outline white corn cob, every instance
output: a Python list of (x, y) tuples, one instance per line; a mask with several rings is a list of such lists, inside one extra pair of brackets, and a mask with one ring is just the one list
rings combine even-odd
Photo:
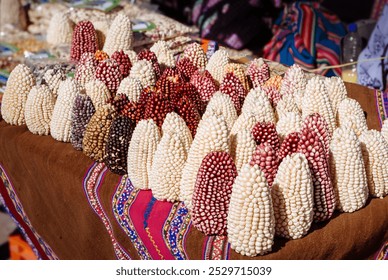
[(187, 208), (191, 210), (192, 202), (192, 197), (196, 179), (199, 168), (204, 157), (209, 153), (215, 151), (222, 151), (229, 152), (229, 138), (228, 140), (229, 133), (225, 117), (213, 115), (205, 119), (201, 120), (198, 126), (197, 132), (189, 151), (187, 160), (184, 167), (180, 187), (180, 200), (184, 202)]
[(375, 130), (368, 130), (363, 132), (359, 138), (361, 144), (363, 155), (367, 178), (368, 182), (369, 192), (371, 196), (376, 197), (382, 198), (388, 194), (388, 171), (387, 167), (388, 161), (388, 145), (381, 133)]
[(91, 99), (94, 106), (96, 110), (101, 107), (107, 104), (111, 97), (110, 91), (109, 90), (105, 84), (101, 81), (96, 79), (94, 79), (87, 83), (86, 82), (85, 89), (86, 93)]
[(312, 178), (306, 157), (300, 153), (295, 153), (285, 157), (279, 166), (276, 177), (272, 186), (272, 197), (275, 219), (275, 231), (277, 235), (290, 239), (295, 239), (300, 238), (306, 235), (311, 226), (313, 219), (313, 205), (314, 203)]
[(50, 127), (50, 132), (53, 138), (59, 141), (66, 142), (70, 142), (71, 128), (71, 122), (72, 108), (76, 97), (79, 92), (79, 87), (77, 83), (74, 79), (68, 79), (61, 82), (59, 88), (58, 93), (58, 97), (55, 104), (51, 120)]
[(180, 117), (177, 113), (173, 112), (167, 114), (163, 122), (162, 129), (162, 134), (168, 133), (175, 134), (181, 141), (186, 152), (187, 154), (189, 150), (193, 140), (192, 137), (190, 130), (187, 126), (185, 122), (182, 117)]
[(137, 53), (133, 50), (124, 50), (124, 54), (128, 55), (129, 58), (132, 64), (133, 64), (137, 61), (138, 61), (137, 57)]
[(381, 133), (387, 142), (388, 142), (388, 120), (384, 120), (383, 123), (381, 130)]
[(131, 69), (129, 77), (136, 79), (140, 81), (143, 88), (154, 85), (156, 81), (156, 76), (151, 61), (144, 60), (141, 60), (134, 62)]
[(53, 69), (48, 69), (45, 73), (43, 77), (45, 82), (46, 82), (51, 92), (53, 93), (55, 99), (57, 97), (58, 93), (59, 86), (60, 82), (66, 79), (66, 75), (65, 75), (64, 71), (58, 70), (60, 71), (57, 71)]
[(11, 73), (8, 79), (6, 88), (2, 99), (1, 106), (1, 111), (2, 117), (8, 124), (15, 125), (21, 125), (25, 124), (25, 106), (29, 92), (35, 84), (35, 79), (29, 67), (23, 64), (18, 64)]
[(174, 54), (166, 42), (167, 41), (158, 41), (149, 49), (153, 52), (154, 52), (158, 60), (159, 64), (163, 67), (174, 67), (175, 65), (175, 61)]
[(205, 119), (212, 115), (222, 115), (225, 119), (227, 123), (228, 129), (229, 132), (232, 128), (237, 118), (237, 113), (234, 105), (230, 97), (230, 96), (227, 95), (220, 92), (216, 92), (211, 98), (206, 108), (206, 110), (201, 119)]
[(71, 21), (68, 14), (69, 13), (57, 12), (52, 17), (49, 24), (47, 32), (47, 39), (46, 39), (48, 43), (54, 45), (54, 46), (62, 44), (71, 44), (73, 31), (74, 27), (74, 22)]
[(334, 132), (330, 146), (330, 154), (331, 174), (333, 185), (335, 191), (337, 203), (337, 209), (343, 212), (353, 212), (364, 206), (368, 197), (368, 188), (365, 168), (362, 154), (361, 145), (354, 131), (349, 127), (339, 127)]
[(187, 151), (181, 139), (177, 134), (173, 134), (169, 131), (163, 133), (161, 140), (158, 145), (154, 155), (152, 167), (149, 176), (149, 187), (152, 191), (154, 197), (159, 200), (174, 202), (179, 200), (180, 186), (183, 168), (187, 158)]
[(129, 101), (132, 102), (138, 102), (143, 88), (141, 83), (138, 79), (131, 77), (125, 77), (121, 82), (118, 89), (117, 94), (123, 94), (127, 96)]
[(133, 34), (132, 33), (132, 24), (129, 18), (123, 13), (119, 13), (115, 18), (112, 23), (108, 31), (105, 42), (103, 50), (110, 56), (116, 51), (124, 50), (123, 51), (132, 49)]
[(316, 76), (312, 78), (312, 79), (308, 81), (302, 103), (302, 119), (309, 115), (314, 113), (318, 113), (324, 118), (327, 123), (331, 135), (336, 127), (336, 123), (334, 114), (327, 91), (323, 80)]
[(135, 188), (140, 189), (149, 189), (149, 175), (151, 171), (154, 156), (157, 146), (160, 141), (161, 136), (158, 127), (152, 119), (147, 120), (141, 120), (137, 125), (133, 133), (130, 144), (128, 150), (128, 176), (131, 180)]
[(364, 112), (360, 104), (356, 100), (349, 98), (345, 98), (339, 103), (337, 113), (337, 118), (338, 126), (350, 125), (355, 132), (357, 136), (359, 136), (368, 129)]
[(284, 96), (285, 95), (290, 94), (294, 97), (295, 103), (300, 111), (302, 109), (301, 108), (304, 92), (306, 88), (307, 82), (305, 75), (303, 71), (299, 65), (295, 64), (294, 64), (287, 70), (284, 76), (280, 89), (280, 95)]
[(243, 130), (247, 130), (252, 131), (252, 130), (256, 123), (263, 121), (265, 121), (259, 116), (261, 115), (256, 115), (253, 113), (242, 113), (237, 119), (234, 124), (231, 130), (230, 135), (231, 138), (237, 135), (237, 133)]
[(27, 127), (32, 133), (40, 135), (49, 135), (50, 131), (50, 125), (51, 119), (53, 112), (56, 99), (53, 93), (52, 93), (47, 85), (39, 85), (32, 88), (27, 98), (25, 109), (25, 115), (26, 123)]
[(182, 57), (187, 57), (193, 64), (195, 66), (199, 69), (202, 69), (206, 67), (207, 63), (207, 57), (200, 44), (199, 44), (195, 42), (190, 44), (189, 44), (185, 49), (183, 54)]
[(280, 118), (276, 125), (276, 130), (280, 138), (284, 139), (289, 133), (294, 132), (299, 132), (301, 129), (301, 118), (299, 114), (300, 113), (290, 112), (286, 112), (285, 115)]
[(229, 57), (228, 53), (224, 50), (217, 50), (210, 58), (208, 64), (207, 62), (206, 68), (212, 76), (214, 80), (218, 82), (218, 84), (221, 84), (222, 80), (223, 80), (225, 67), (229, 62)]
[[(256, 144), (251, 134), (253, 127), (261, 120), (259, 116), (252, 114), (241, 114), (237, 119), (233, 126), (229, 136), (230, 140), (231, 151), (231, 155), (234, 160), (236, 164), (236, 166), (238, 173), (242, 166), (242, 164), (249, 163), (251, 157), (256, 147)], [(237, 135), (246, 130), (250, 134), (249, 139), (252, 138), (252, 142), (245, 137), (245, 133), (239, 136), (239, 140), (237, 140)], [(245, 154), (247, 156), (242, 156)], [(251, 153), (251, 149), (253, 149)], [(238, 156), (236, 155), (241, 154)]]
[(241, 112), (241, 114), (252, 114), (260, 116), (260, 121), (267, 122), (276, 123), (275, 115), (269, 100), (266, 94), (262, 89), (258, 87), (259, 88), (251, 89), (245, 99)]
[(298, 114), (299, 114), (299, 110), (294, 98), (293, 95), (289, 94), (285, 94), (287, 95), (283, 95), (276, 105), (276, 110), (277, 118), (279, 119), (283, 118), (288, 114), (286, 113), (292, 112)]
[(240, 130), (235, 137), (235, 139), (231, 141), (231, 155), (236, 165), (237, 172), (239, 172), (243, 165), (250, 163), (252, 156), (256, 149), (256, 142), (255, 142), (251, 133), (251, 130)]
[(347, 91), (345, 85), (343, 81), (340, 77), (332, 77), (328, 78), (329, 77), (325, 78), (325, 84), (327, 91), (329, 95), (330, 101), (331, 102), (334, 114), (337, 115), (338, 106), (341, 101), (347, 98)]
[(242, 168), (233, 185), (227, 220), (227, 225), (228, 239), (231, 245), (231, 248), (242, 255), (251, 256), (261, 255), (271, 251), (274, 242), (275, 226), (275, 221), (271, 197), (271, 193), (264, 175), (258, 165), (251, 166), (246, 163)]

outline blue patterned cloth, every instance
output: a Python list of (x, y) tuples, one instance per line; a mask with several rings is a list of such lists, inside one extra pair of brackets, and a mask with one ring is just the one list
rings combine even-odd
[[(377, 58), (381, 57), (388, 56), (388, 5), (385, 5), (383, 12), (380, 17), (368, 42), (367, 47), (363, 50), (359, 56), (358, 60), (360, 61), (373, 58)], [(367, 86), (382, 90), (387, 89), (386, 83), (388, 71), (388, 59), (383, 60), (378, 60), (363, 62), (359, 62), (357, 66), (358, 79), (358, 83)]]

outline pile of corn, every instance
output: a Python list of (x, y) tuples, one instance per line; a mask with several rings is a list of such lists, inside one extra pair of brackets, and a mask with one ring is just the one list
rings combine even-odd
[(98, 37), (91, 22), (79, 22), (72, 36), (71, 60), (78, 62), (75, 78), (57, 79), (56, 94), (43, 80), (43, 85), (35, 85), (35, 79), (28, 66), (20, 65), (11, 73), (4, 96), (1, 110), (5, 121), (13, 125), (27, 124), (28, 129), (34, 134), (51, 134), (56, 140), (73, 143), (74, 147), (97, 161), (104, 161), (111, 171), (121, 175), (127, 174), (137, 189), (152, 189), (155, 198), (170, 202), (183, 201), (192, 214), (194, 227), (206, 234), (227, 235), (233, 249), (244, 255), (253, 256), (270, 252), (276, 236), (291, 239), (300, 238), (308, 233), (312, 222), (321, 222), (330, 219), (335, 211), (352, 212), (362, 208), (369, 196), (382, 198), (388, 194), (388, 160), (387, 123), (381, 132), (368, 130), (362, 108), (356, 100), (348, 98), (343, 82), (338, 78), (314, 77), (308, 80), (298, 65), (291, 66), (283, 77), (272, 73), (264, 60), (255, 58), (248, 66), (232, 63), (224, 50), (218, 50), (208, 59), (201, 46), (196, 43), (189, 44), (176, 64), (166, 42), (158, 42), (149, 50), (144, 50), (137, 54), (132, 50), (133, 44), (129, 19), (120, 14), (114, 21), (108, 33), (103, 50), (98, 50)]

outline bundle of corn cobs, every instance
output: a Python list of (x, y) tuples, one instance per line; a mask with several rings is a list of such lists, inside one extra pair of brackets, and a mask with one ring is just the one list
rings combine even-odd
[(264, 60), (256, 59), (247, 65), (233, 63), (225, 50), (217, 50), (209, 59), (197, 42), (188, 46), (177, 61), (165, 41), (158, 42), (151, 49), (135, 53), (131, 48), (132, 36), (124, 26), (131, 24), (124, 16), (119, 16), (112, 25), (103, 50), (97, 50), (97, 37), (91, 23), (80, 22), (74, 31), (71, 59), (78, 62), (74, 79), (59, 74), (57, 79), (47, 79), (48, 86), (35, 85), (34, 75), (28, 67), (20, 65), (11, 73), (1, 107), (4, 120), (9, 124), (20, 125), (26, 124), (32, 133), (51, 135), (59, 141), (72, 142), (76, 149), (82, 149), (86, 155), (97, 161), (104, 161), (111, 171), (121, 175), (127, 174), (136, 188), (151, 189), (156, 199), (170, 202), (183, 201), (191, 213), (195, 228), (209, 235), (227, 235), (232, 247), (241, 254), (253, 256), (271, 251), (275, 235), (290, 239), (299, 238), (307, 234), (313, 221), (318, 222), (330, 219), (336, 209), (345, 212), (353, 212), (364, 206), (369, 196), (383, 198), (388, 192), (388, 123), (384, 123), (382, 131), (368, 130), (363, 110), (356, 100), (348, 98), (344, 83), (340, 78), (314, 77), (308, 80), (301, 68), (296, 65), (290, 67), (283, 77), (272, 73)]

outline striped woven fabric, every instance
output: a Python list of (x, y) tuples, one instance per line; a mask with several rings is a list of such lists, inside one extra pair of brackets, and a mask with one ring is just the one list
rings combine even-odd
[(384, 120), (388, 118), (388, 91), (374, 90), (374, 95), (376, 107), (377, 115), (379, 120), (380, 126), (381, 127)]
[[(340, 40), (347, 33), (344, 27), (336, 15), (331, 14), (317, 3), (296, 2), (285, 8), (275, 22), (272, 30), (274, 35), (270, 42), (268, 42), (264, 48), (263, 56), (269, 60), (278, 61), (286, 65), (291, 65), (296, 63), (310, 69), (314, 69), (326, 65), (337, 65), (340, 61)], [(324, 70), (321, 74), (328, 76), (341, 75), (340, 68), (334, 69)]]

